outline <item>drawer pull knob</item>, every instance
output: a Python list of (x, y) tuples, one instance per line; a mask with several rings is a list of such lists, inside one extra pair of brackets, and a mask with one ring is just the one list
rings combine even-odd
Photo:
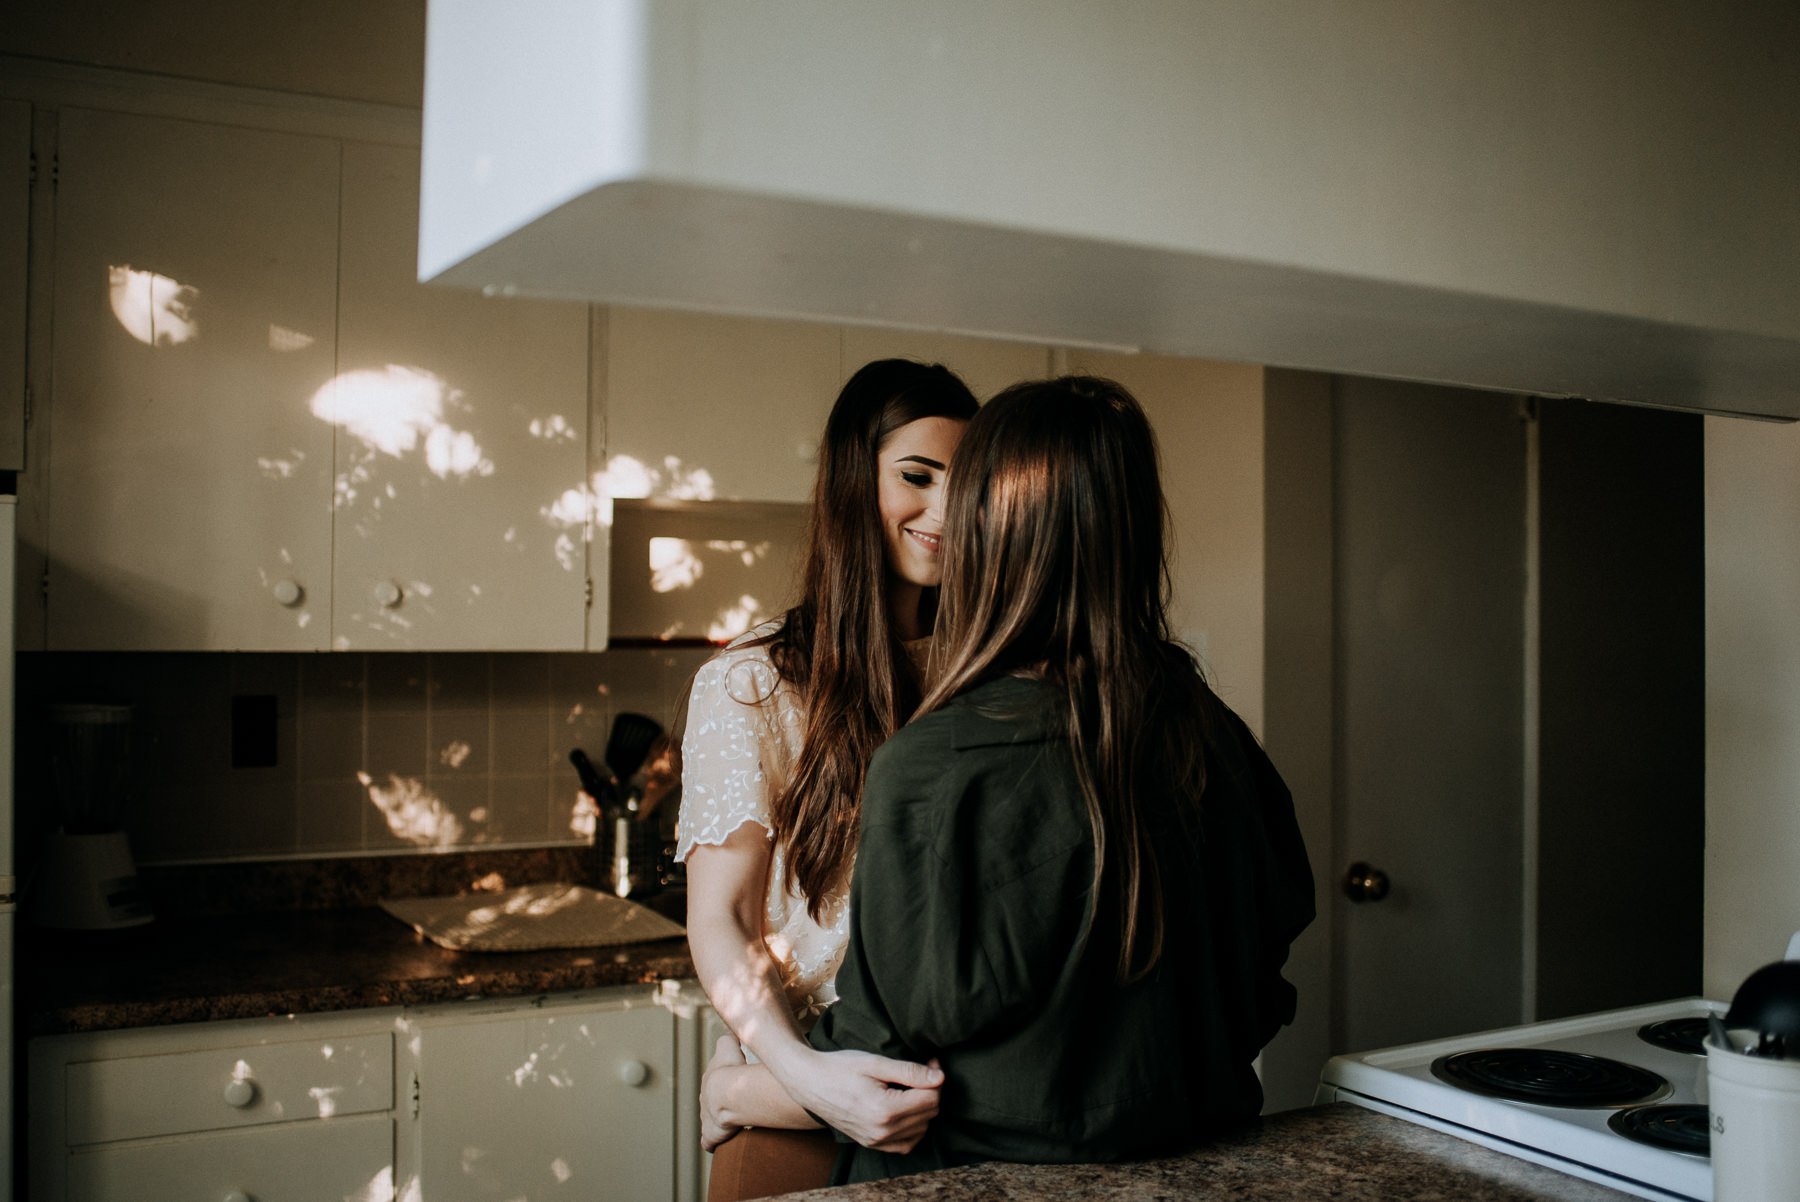
[(648, 1068), (643, 1062), (634, 1059), (622, 1062), (619, 1067), (618, 1074), (621, 1081), (628, 1086), (635, 1087), (642, 1085), (647, 1079), (649, 1074)]
[(373, 597), (382, 608), (392, 609), (398, 607), (404, 596), (403, 591), (399, 584), (391, 580), (385, 580), (377, 583), (373, 589)]
[(282, 606), (291, 608), (299, 604), (304, 596), (304, 590), (298, 582), (291, 578), (284, 578), (276, 582), (272, 587), (273, 598)]
[(245, 1079), (234, 1079), (225, 1086), (223, 1094), (226, 1103), (235, 1108), (243, 1108), (249, 1106), (256, 1098), (256, 1087), (252, 1081)]
[(224, 1195), (222, 1202), (253, 1202), (253, 1199), (243, 1191), (234, 1190)]

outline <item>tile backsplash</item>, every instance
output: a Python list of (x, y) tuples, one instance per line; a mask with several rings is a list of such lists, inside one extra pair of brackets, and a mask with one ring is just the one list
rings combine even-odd
[[(671, 726), (692, 674), (712, 652), (705, 648), (616, 649), (597, 653), (27, 653), (19, 655), (19, 815), (22, 861), (29, 863), (33, 837), (59, 824), (59, 805), (50, 782), (46, 706), (65, 701), (132, 705), (132, 770), (122, 818), (139, 863), (352, 855), (586, 842), (575, 819), (579, 787), (567, 753), (578, 745), (600, 762), (615, 713), (636, 710)], [(275, 697), (274, 766), (233, 767), (233, 698)]]

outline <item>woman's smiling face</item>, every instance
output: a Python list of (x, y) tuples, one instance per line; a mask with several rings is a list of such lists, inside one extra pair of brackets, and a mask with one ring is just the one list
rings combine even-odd
[(890, 571), (905, 582), (922, 587), (935, 587), (941, 580), (942, 502), (948, 464), (967, 423), (962, 420), (927, 416), (897, 428), (877, 451), (878, 503)]

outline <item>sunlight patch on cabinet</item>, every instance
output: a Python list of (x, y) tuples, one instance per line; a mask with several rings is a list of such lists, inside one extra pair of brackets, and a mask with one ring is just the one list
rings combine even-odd
[[(310, 401), (310, 410), (317, 417), (339, 427), (363, 443), (369, 452), (400, 458), (423, 445), (426, 468), (439, 478), (493, 475), (495, 468), (470, 432), (454, 428), (445, 421), (446, 408), (461, 408), (461, 393), (436, 374), (421, 368), (390, 364), (381, 369), (356, 369), (342, 373), (319, 388)], [(356, 499), (355, 485), (368, 481), (368, 471), (340, 474), (339, 497), (344, 504)]]
[(270, 349), (282, 353), (294, 352), (310, 348), (316, 341), (316, 337), (275, 324), (270, 324), (268, 328), (268, 344)]
[(607, 467), (596, 482), (596, 491), (615, 500), (659, 499), (681, 501), (705, 501), (715, 499), (715, 487), (711, 472), (703, 467), (686, 465), (678, 456), (664, 456), (660, 467), (650, 465), (630, 455), (615, 455), (608, 460)]
[(127, 264), (108, 267), (111, 310), (122, 328), (139, 341), (149, 346), (170, 347), (191, 341), (199, 335), (199, 325), (193, 307), (200, 294), (198, 289), (154, 272), (137, 270)]

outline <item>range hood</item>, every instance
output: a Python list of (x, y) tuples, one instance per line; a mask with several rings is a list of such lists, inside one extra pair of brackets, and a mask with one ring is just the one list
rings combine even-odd
[(428, 17), (420, 278), (492, 292), (913, 327), (1779, 418), (1800, 418), (1800, 15), (1795, 5), (1570, 4), (1541, 0), (1501, 6), (1402, 0), (1323, 5), (1314, 0), (1141, 0), (1114, 6), (1082, 0), (540, 0), (530, 5), (431, 0)]

